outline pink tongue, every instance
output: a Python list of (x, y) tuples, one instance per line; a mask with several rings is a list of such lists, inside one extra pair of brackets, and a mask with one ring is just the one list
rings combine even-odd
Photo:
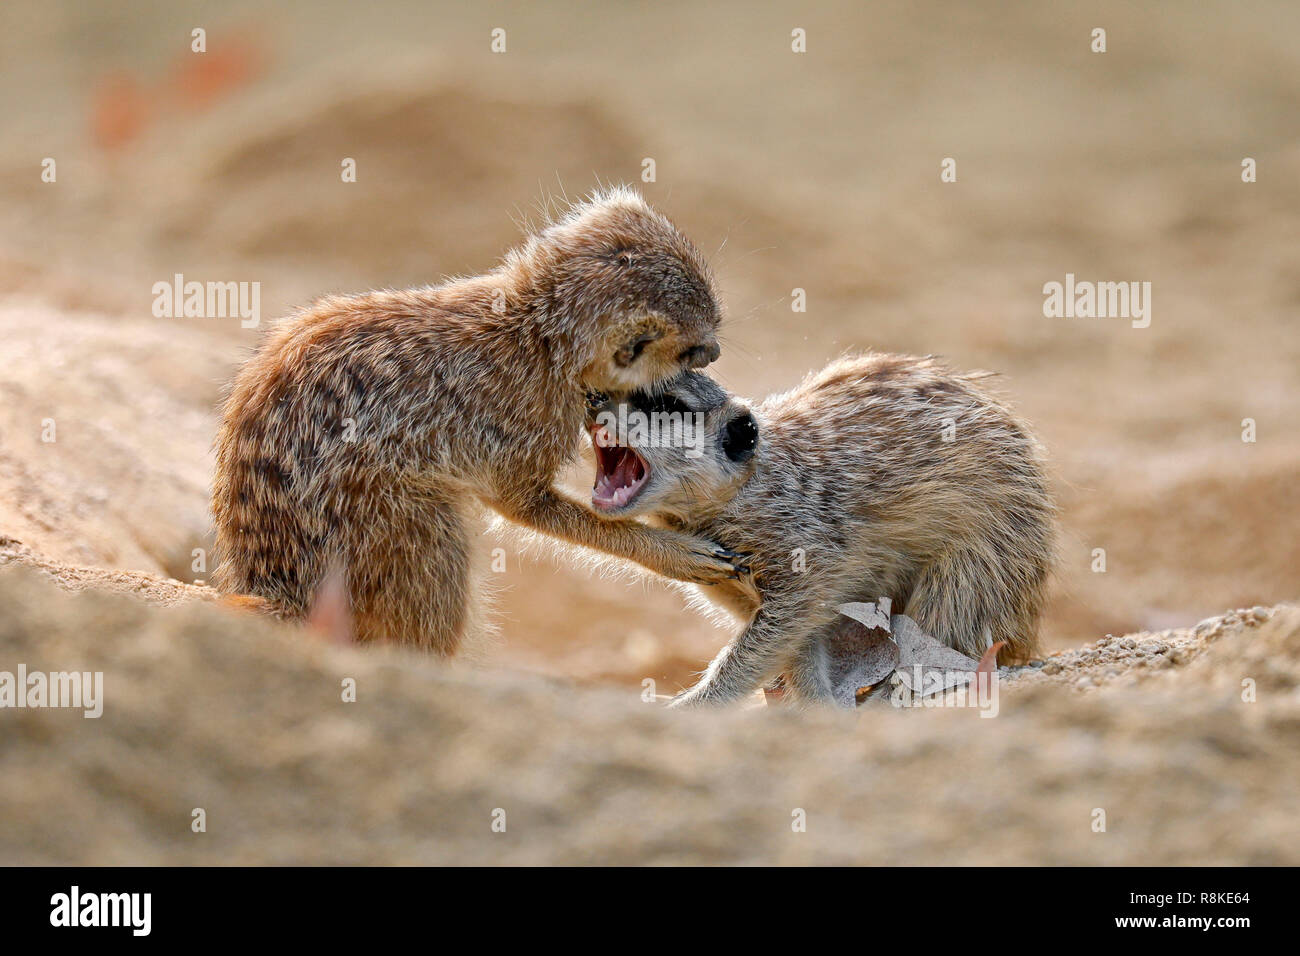
[(625, 487), (634, 483), (633, 470), (634, 457), (631, 453), (623, 452), (616, 468), (611, 476), (615, 487)]
[(612, 470), (600, 476), (595, 488), (596, 495), (605, 500), (615, 500), (617, 492), (634, 484), (636, 480), (634, 474), (636, 459), (633, 454), (626, 452), (619, 452), (617, 460)]

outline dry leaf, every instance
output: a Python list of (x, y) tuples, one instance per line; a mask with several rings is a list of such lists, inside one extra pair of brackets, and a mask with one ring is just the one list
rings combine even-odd
[(899, 648), (898, 675), (913, 694), (924, 696), (968, 683), (979, 666), (979, 662), (943, 644), (925, 632), (907, 615), (895, 615), (891, 621), (893, 637)]
[[(818, 669), (825, 679), (830, 696), (838, 705), (853, 709), (859, 702), (858, 693), (861, 688), (876, 685), (887, 679), (898, 665), (898, 647), (891, 639), (887, 630), (880, 627), (867, 627), (857, 619), (844, 618), (831, 627), (813, 650), (818, 658)], [(868, 608), (874, 605), (861, 605)]]
[(839, 613), (858, 622), (868, 629), (879, 628), (889, 632), (891, 628), (890, 619), (891, 599), (882, 596), (876, 603), (855, 602), (842, 604), (837, 607)]
[[(817, 671), (824, 683), (824, 690), (837, 705), (851, 709), (864, 702), (873, 690), (896, 673), (912, 693), (922, 697), (946, 691), (970, 682), (980, 670), (991, 672), (996, 669), (996, 654), (1005, 642), (997, 642), (978, 662), (936, 640), (906, 615), (890, 615), (890, 600), (883, 597), (875, 603), (853, 602), (837, 606), (842, 618), (826, 631), (812, 650)], [(779, 700), (778, 694), (771, 694), (769, 704)]]
[(977, 673), (991, 673), (997, 670), (996, 658), (1000, 649), (1005, 646), (1007, 642), (1003, 641), (998, 641), (990, 646), (984, 653), (979, 662), (977, 669)]

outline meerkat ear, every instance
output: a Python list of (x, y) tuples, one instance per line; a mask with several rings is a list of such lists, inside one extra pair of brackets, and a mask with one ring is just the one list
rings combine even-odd
[(753, 454), (758, 441), (758, 426), (752, 414), (745, 412), (728, 421), (723, 429), (722, 448), (728, 459), (738, 463), (748, 460)]

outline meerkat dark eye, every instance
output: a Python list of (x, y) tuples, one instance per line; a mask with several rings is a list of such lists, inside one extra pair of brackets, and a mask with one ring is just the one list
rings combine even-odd
[(620, 367), (627, 367), (637, 360), (643, 353), (647, 345), (661, 338), (662, 334), (658, 332), (643, 333), (625, 344), (614, 354), (614, 361)]
[(743, 462), (752, 456), (758, 441), (758, 426), (753, 416), (747, 412), (728, 421), (723, 430), (722, 439), (722, 449), (729, 460), (736, 462)]
[(634, 258), (630, 252), (619, 252), (614, 255), (614, 260), (616, 264), (622, 267), (631, 267)]
[(670, 393), (650, 394), (639, 392), (633, 397), (637, 408), (647, 414), (672, 413), (684, 416), (691, 414), (691, 409), (681, 398)]

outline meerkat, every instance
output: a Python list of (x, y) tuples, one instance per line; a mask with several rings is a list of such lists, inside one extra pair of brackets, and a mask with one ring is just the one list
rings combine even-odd
[[(737, 701), (780, 675), (796, 700), (826, 700), (829, 690), (818, 666), (818, 645), (837, 624), (839, 604), (890, 598), (895, 613), (905, 613), (935, 638), (977, 660), (997, 640), (1007, 662), (1032, 655), (1054, 548), (1054, 510), (1038, 445), (1025, 424), (984, 389), (975, 376), (957, 375), (928, 358), (869, 353), (836, 361), (795, 388), (754, 405), (732, 397), (705, 374), (689, 371), (661, 388), (606, 402), (588, 420), (597, 462), (592, 505), (611, 517), (647, 516), (656, 526), (718, 540), (752, 554), (753, 580), (708, 583), (698, 592), (746, 624), (713, 661), (697, 684), (674, 699), (674, 706)], [(692, 440), (663, 440), (666, 429), (647, 425), (657, 417), (666, 425), (682, 421), (681, 435)]]
[(357, 641), (392, 641), (452, 656), (477, 621), (476, 583), (471, 572), (471, 528), (484, 507), (533, 530), (630, 560), (669, 578), (716, 584), (745, 572), (743, 557), (701, 537), (601, 516), (554, 490), (553, 476), (579, 449), (589, 393), (641, 388), (716, 360), (721, 310), (707, 263), (686, 236), (631, 189), (617, 188), (596, 194), (528, 237), (490, 272), (425, 288), (327, 297), (280, 323), (236, 375), (222, 411), (212, 497), (220, 589), (289, 619), (304, 618), (327, 574), (342, 573)]

